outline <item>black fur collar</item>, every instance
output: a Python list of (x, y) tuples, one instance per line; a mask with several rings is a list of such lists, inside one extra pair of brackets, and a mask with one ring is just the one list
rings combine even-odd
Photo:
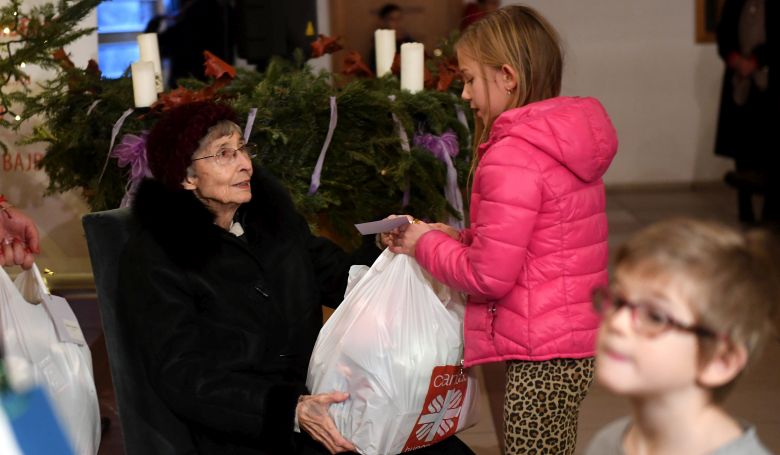
[[(214, 216), (190, 191), (182, 189), (173, 190), (156, 180), (146, 178), (139, 186), (132, 207), (134, 215), (141, 227), (149, 231), (158, 243), (178, 265), (188, 269), (199, 268), (218, 254), (224, 230), (214, 224)], [(250, 243), (256, 240), (258, 236), (276, 237), (291, 229), (297, 216), (288, 192), (276, 179), (263, 169), (255, 167), (251, 180), (252, 200), (240, 207), (236, 217), (244, 228)]]

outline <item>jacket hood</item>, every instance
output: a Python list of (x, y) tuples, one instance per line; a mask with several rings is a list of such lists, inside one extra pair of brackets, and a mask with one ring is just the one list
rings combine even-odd
[[(156, 179), (147, 179), (141, 181), (132, 206), (132, 211), (140, 226), (150, 232), (154, 239), (176, 264), (186, 269), (197, 269), (203, 266), (217, 254), (222, 243), (221, 238), (227, 232), (214, 224), (215, 217), (195, 196), (192, 191), (181, 189), (172, 189)], [(234, 218), (241, 223), (250, 240), (260, 235), (275, 236), (290, 228), (295, 210), (288, 193), (268, 172), (256, 166), (250, 181), (252, 194), (252, 199), (240, 207)]]
[(489, 140), (480, 147), (480, 154), (506, 137), (516, 138), (528, 143), (547, 154), (567, 168), (583, 181), (591, 182), (601, 178), (609, 166), (617, 150), (618, 144), (616, 131), (605, 110), (599, 101), (593, 98), (557, 97), (506, 111), (499, 116), (493, 124)]

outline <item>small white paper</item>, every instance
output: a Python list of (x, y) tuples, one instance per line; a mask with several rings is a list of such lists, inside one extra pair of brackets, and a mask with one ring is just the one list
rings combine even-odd
[(63, 297), (48, 295), (44, 295), (43, 300), (43, 304), (53, 321), (58, 337), (61, 342), (68, 342), (80, 345), (86, 345), (86, 341), (77, 319), (70, 306)]
[(362, 235), (376, 234), (377, 233), (388, 232), (403, 225), (411, 223), (410, 222), (407, 216), (400, 216), (399, 217), (364, 223), (359, 224), (355, 224), (355, 226)]

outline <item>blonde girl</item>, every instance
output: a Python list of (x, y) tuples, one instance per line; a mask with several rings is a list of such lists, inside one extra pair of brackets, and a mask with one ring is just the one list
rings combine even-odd
[(607, 283), (607, 222), (602, 177), (617, 150), (617, 135), (602, 105), (593, 98), (560, 97), (563, 61), (557, 32), (540, 14), (528, 7), (512, 6), (500, 9), (471, 25), (463, 34), (456, 47), (465, 84), (462, 95), (473, 109), (477, 126), (469, 227), (459, 232), (439, 224), (413, 223), (395, 233), (393, 251), (416, 256), (419, 264), (439, 280), (469, 294), (464, 329), (466, 367), (496, 361), (506, 361), (506, 388), (504, 402), (504, 444), (507, 453), (571, 454), (575, 450), (578, 409), (592, 381), (594, 342), (599, 321), (590, 304), (591, 289)]

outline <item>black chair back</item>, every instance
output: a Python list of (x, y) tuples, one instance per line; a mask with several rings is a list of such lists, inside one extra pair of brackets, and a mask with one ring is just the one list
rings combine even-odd
[(133, 317), (132, 309), (121, 308), (118, 291), (118, 274), (120, 257), (129, 238), (138, 228), (129, 209), (123, 208), (88, 214), (82, 218), (94, 275), (103, 328), (122, 430), (125, 453), (129, 455), (170, 454), (195, 453), (192, 440), (188, 429), (165, 405), (150, 386), (140, 354), (135, 347), (129, 317)]

